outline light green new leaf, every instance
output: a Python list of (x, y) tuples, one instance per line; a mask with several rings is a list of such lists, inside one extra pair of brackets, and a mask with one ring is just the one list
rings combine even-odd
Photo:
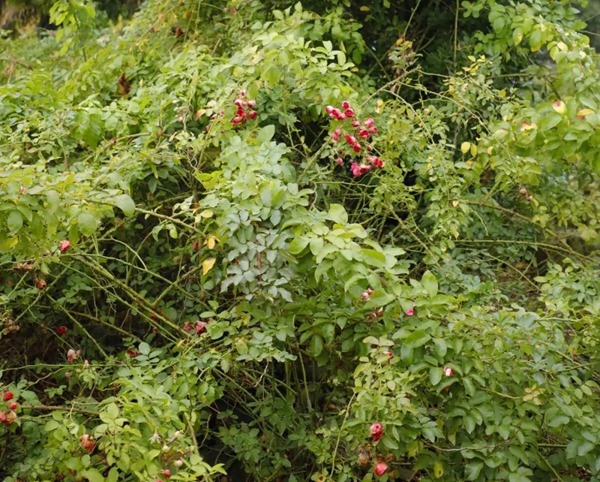
[(126, 194), (115, 196), (114, 201), (115, 205), (120, 208), (123, 212), (125, 216), (132, 216), (135, 211), (135, 204), (131, 197)]

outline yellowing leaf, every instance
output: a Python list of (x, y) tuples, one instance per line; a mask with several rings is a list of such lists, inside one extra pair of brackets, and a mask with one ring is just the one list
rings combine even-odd
[(208, 218), (212, 217), (214, 213), (212, 210), (208, 209), (203, 211), (200, 213), (200, 216), (204, 218)]
[(216, 261), (216, 258), (212, 257), (207, 259), (202, 263), (202, 271), (203, 275), (206, 275), (213, 267)]
[(594, 111), (588, 108), (586, 108), (581, 110), (576, 114), (577, 118), (581, 120), (585, 120), (586, 116), (594, 113)]
[(471, 149), (471, 144), (468, 142), (463, 142), (461, 145), (461, 151), (464, 155), (465, 154)]
[(436, 461), (433, 468), (434, 470), (434, 477), (436, 478), (440, 478), (444, 474), (444, 470), (443, 465), (440, 461)]
[(205, 244), (208, 248), (209, 249), (213, 249), (216, 243), (216, 237), (212, 235), (211, 235), (206, 239)]
[(552, 103), (552, 105), (553, 109), (558, 113), (563, 116), (566, 112), (567, 108), (566, 109), (566, 104), (562, 101), (558, 99)]
[(360, 11), (367, 12), (371, 11), (369, 10), (371, 9), (367, 6), (361, 6), (360, 9)]

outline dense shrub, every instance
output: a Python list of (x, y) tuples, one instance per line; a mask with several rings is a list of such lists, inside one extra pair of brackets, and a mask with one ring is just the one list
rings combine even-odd
[(0, 456), (5, 481), (219, 480), (224, 473), (234, 481), (454, 480), (565, 481), (600, 480), (600, 363), (599, 180), (600, 162), (598, 60), (571, 1), (379, 1), (364, 5), (343, 0), (309, 1), (290, 7), (287, 2), (148, 0), (131, 19), (113, 24), (89, 2), (56, 0), (48, 13), (58, 30), (0, 40), (0, 163), (0, 350)]

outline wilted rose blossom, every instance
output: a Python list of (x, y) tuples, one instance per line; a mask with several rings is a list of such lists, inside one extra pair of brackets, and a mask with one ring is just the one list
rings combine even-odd
[(383, 315), (383, 308), (380, 308), (378, 309), (369, 315), (369, 319), (373, 319), (382, 317)]
[(411, 308), (406, 311), (406, 315), (409, 316), (415, 315), (414, 314), (414, 309)]
[(76, 359), (78, 358), (81, 353), (81, 350), (74, 351), (76, 350), (72, 349), (69, 349), (67, 352), (67, 359), (69, 363), (71, 363)]
[(35, 278), (34, 282), (35, 282), (36, 287), (41, 290), (47, 287), (47, 282), (44, 280), (40, 278)]
[(195, 332), (196, 334), (200, 334), (204, 332), (205, 330), (206, 322), (198, 321), (197, 320), (195, 327)]
[(58, 326), (55, 330), (56, 334), (60, 336), (64, 335), (68, 330), (69, 329), (65, 326)]
[(71, 244), (70, 241), (66, 240), (62, 240), (59, 246), (59, 250), (62, 252), (65, 252), (69, 250)]
[(94, 450), (95, 444), (90, 438), (89, 434), (83, 434), (80, 440), (80, 444), (86, 451), (91, 452)]
[(383, 427), (380, 423), (373, 423), (370, 427), (370, 433), (372, 437), (374, 442), (378, 442), (381, 438), (382, 437), (384, 432)]
[(448, 367), (444, 367), (443, 370), (444, 375), (448, 377), (452, 377), (454, 374), (452, 368)]
[(366, 301), (368, 301), (373, 293), (376, 291), (370, 288), (366, 290), (361, 294), (361, 300)]

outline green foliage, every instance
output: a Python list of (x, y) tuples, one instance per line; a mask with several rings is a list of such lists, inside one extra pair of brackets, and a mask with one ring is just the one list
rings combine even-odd
[[(58, 32), (0, 40), (0, 167), (0, 393), (0, 450), (4, 480), (222, 480), (356, 480), (600, 480), (600, 335), (599, 210), (598, 61), (570, 1), (501, 2), (480, 0), (449, 5), (441, 1), (377, 2), (362, 7), (344, 0), (299, 3), (220, 0), (209, 5), (187, 0), (146, 1), (132, 19), (109, 25), (99, 3), (60, 0), (49, 11)], [(369, 432), (374, 423), (383, 425), (381, 439)], [(373, 472), (378, 461), (388, 465), (383, 476)]]

